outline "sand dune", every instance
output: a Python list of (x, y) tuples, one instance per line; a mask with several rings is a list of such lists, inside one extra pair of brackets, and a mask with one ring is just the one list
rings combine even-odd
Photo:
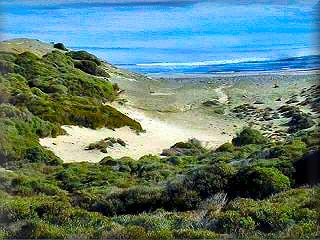
[[(109, 129), (104, 128), (96, 130), (75, 126), (63, 126), (67, 133), (67, 135), (58, 136), (57, 138), (46, 138), (40, 139), (40, 143), (51, 150), (65, 162), (75, 162), (84, 161), (97, 162), (106, 156), (111, 156), (115, 158), (119, 158), (124, 156), (128, 156), (137, 159), (146, 154), (160, 154), (162, 150), (168, 148), (177, 142), (181, 141), (185, 141), (191, 138), (196, 138), (203, 142), (206, 147), (215, 147), (231, 139), (229, 135), (223, 135), (218, 131), (194, 128), (186, 128), (168, 123), (162, 120), (149, 117), (142, 111), (126, 106), (117, 106), (118, 109), (129, 116), (139, 121), (146, 132), (137, 134), (127, 127), (121, 128), (114, 131)], [(124, 139), (127, 143), (126, 147), (117, 146), (117, 147), (108, 149), (108, 153), (102, 153), (98, 150), (84, 150), (88, 144), (101, 140), (107, 137), (114, 137)]]

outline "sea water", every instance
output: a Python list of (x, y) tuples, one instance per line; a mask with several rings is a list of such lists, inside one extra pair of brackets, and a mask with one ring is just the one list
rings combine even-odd
[(154, 74), (163, 73), (230, 73), (236, 72), (320, 69), (317, 36), (316, 0), (304, 1), (196, 1), (168, 0), (164, 1), (144, 0), (98, 0), (92, 1), (82, 0), (78, 1), (66, 0), (47, 1), (43, 0), (3, 0), (1, 4), (1, 39), (18, 38), (33, 38), (48, 42), (63, 42), (67, 47), (77, 50), (86, 50), (113, 64), (137, 72)]

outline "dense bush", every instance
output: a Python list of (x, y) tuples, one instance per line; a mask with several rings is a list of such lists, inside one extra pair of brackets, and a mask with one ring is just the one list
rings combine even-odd
[(186, 155), (190, 156), (195, 155), (200, 155), (206, 153), (207, 151), (201, 144), (199, 140), (195, 139), (190, 139), (186, 142), (179, 142), (170, 147), (170, 149), (165, 149), (161, 154), (161, 155), (166, 156), (173, 156)]
[(162, 188), (152, 188), (144, 186), (140, 186), (127, 189), (128, 190), (119, 191), (109, 194), (96, 202), (92, 205), (91, 210), (100, 212), (107, 216), (111, 216), (121, 214), (131, 214), (140, 213), (144, 211), (150, 211), (155, 210), (163, 205), (162, 200)]
[(299, 185), (304, 184), (316, 184), (320, 182), (320, 151), (318, 150), (307, 154), (303, 157), (294, 163), (296, 169), (294, 179), (295, 177), (295, 183)]
[(217, 148), (215, 151), (218, 152), (234, 152), (235, 148), (234, 145), (228, 142), (229, 143), (225, 143)]
[(257, 201), (250, 199), (236, 199), (230, 202), (222, 212), (211, 212), (208, 216), (213, 228), (220, 232), (224, 232), (226, 231), (235, 235), (245, 237), (254, 235), (269, 238), (275, 237), (276, 238), (301, 238), (301, 236), (314, 238), (318, 233), (316, 220), (318, 216), (315, 206), (311, 206), (314, 198), (320, 195), (309, 189), (296, 189), (281, 193), (261, 201)]
[(98, 66), (94, 61), (86, 60), (82, 60), (78, 61), (75, 61), (75, 67), (89, 74), (93, 75), (97, 75), (97, 66)]
[(249, 144), (262, 144), (267, 142), (267, 139), (257, 130), (249, 128), (244, 128), (237, 136), (237, 137), (232, 140), (232, 143), (237, 146), (241, 146)]
[(58, 126), (34, 116), (29, 112), (24, 110), (20, 110), (10, 105), (1, 105), (0, 106), (0, 152), (1, 154), (0, 165), (15, 164), (12, 162), (44, 162), (56, 164), (61, 161), (49, 151), (41, 147), (38, 141), (38, 137), (53, 136), (61, 132), (60, 128)]
[(53, 47), (64, 51), (68, 51), (68, 50), (64, 45), (63, 43), (56, 43), (52, 46), (55, 46)]
[(301, 112), (297, 112), (293, 114), (291, 119), (288, 123), (289, 127), (288, 131), (291, 133), (296, 132), (300, 130), (306, 129), (311, 127), (316, 124), (312, 117), (309, 115), (305, 113)]
[(236, 171), (235, 171), (234, 167), (224, 163), (217, 163), (212, 165), (200, 167), (190, 171), (187, 176), (185, 180), (185, 184), (191, 189), (195, 191), (199, 192), (200, 196), (204, 198), (210, 197), (216, 193), (223, 191), (228, 185), (230, 180), (234, 175)]
[(285, 190), (290, 187), (290, 181), (288, 177), (284, 175), (278, 170), (274, 168), (268, 168), (256, 166), (254, 167), (248, 167), (240, 170), (234, 177), (231, 181), (230, 188), (229, 192), (231, 196), (235, 196), (255, 198), (264, 198), (272, 194), (280, 192)]
[(98, 65), (102, 64), (101, 63), (101, 62), (98, 58), (91, 54), (85, 51), (71, 51), (66, 54), (72, 58), (72, 59), (79, 60), (84, 60), (91, 61), (97, 64)]

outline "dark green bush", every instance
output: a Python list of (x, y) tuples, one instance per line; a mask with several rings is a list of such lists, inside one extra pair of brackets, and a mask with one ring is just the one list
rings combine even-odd
[(1, 157), (0, 165), (15, 164), (14, 162), (44, 162), (52, 164), (58, 164), (62, 161), (51, 152), (41, 147), (38, 141), (38, 137), (43, 137), (57, 134), (61, 131), (58, 126), (35, 117), (30, 113), (24, 110), (20, 110), (10, 105), (0, 105), (0, 149)]
[(224, 143), (224, 144), (218, 147), (215, 151), (218, 152), (234, 152), (235, 148), (233, 144), (229, 143)]
[(74, 63), (75, 67), (89, 74), (93, 75), (97, 75), (97, 67), (98, 65), (93, 61), (85, 60), (81, 60), (79, 61), (75, 61)]
[(175, 156), (184, 155), (191, 156), (204, 154), (208, 151), (202, 146), (200, 141), (196, 139), (190, 139), (186, 142), (179, 142), (175, 144), (169, 149), (165, 149), (161, 154), (161, 155), (166, 156)]
[(232, 143), (236, 146), (241, 146), (249, 144), (262, 144), (267, 142), (267, 139), (257, 130), (249, 128), (244, 128), (237, 136), (237, 137), (232, 140)]
[(175, 230), (173, 233), (175, 239), (216, 239), (221, 238), (218, 236), (220, 235), (215, 232), (207, 230), (193, 229), (185, 229), (181, 230)]
[(299, 185), (304, 184), (316, 184), (320, 182), (320, 151), (318, 150), (307, 154), (303, 157), (294, 163), (295, 171), (294, 177), (295, 179), (295, 183)]
[(297, 131), (309, 128), (316, 124), (312, 117), (312, 116), (302, 112), (298, 112), (293, 114), (291, 119), (288, 123), (289, 129), (287, 130), (291, 133), (297, 132)]
[(284, 144), (279, 145), (270, 149), (270, 153), (269, 158), (277, 158), (289, 160), (292, 162), (302, 157), (307, 151), (307, 147), (305, 143), (298, 139), (294, 139), (294, 140), (288, 142)]
[(2, 74), (13, 73), (15, 71), (16, 65), (14, 63), (3, 60), (0, 59), (0, 73)]
[(85, 51), (71, 51), (66, 54), (72, 58), (72, 59), (79, 60), (86, 60), (95, 62), (98, 66), (99, 64), (100, 66), (101, 62), (98, 58), (91, 54)]
[(53, 47), (64, 51), (68, 51), (68, 50), (64, 45), (63, 43), (56, 43), (52, 46), (55, 46)]
[(259, 198), (264, 198), (268, 196), (285, 190), (290, 187), (290, 182), (288, 177), (284, 175), (278, 170), (274, 168), (268, 168), (255, 166), (253, 167), (248, 167), (240, 170), (234, 177), (231, 181), (230, 188), (230, 195), (235, 197), (238, 196), (242, 197)]
[(192, 190), (187, 186), (183, 180), (179, 179), (175, 181), (168, 182), (166, 186), (166, 190), (164, 194), (164, 201), (165, 203), (163, 207), (170, 210), (174, 210), (183, 211), (190, 210), (196, 208), (201, 200), (199, 193), (194, 190)]
[(107, 216), (111, 216), (121, 214), (134, 214), (143, 212), (148, 211), (153, 211), (162, 206), (163, 206), (163, 191), (161, 188), (155, 187), (140, 186), (131, 188), (118, 192), (113, 193), (99, 200), (92, 205), (91, 210), (99, 212)]
[(235, 168), (230, 165), (223, 163), (214, 164), (197, 168), (188, 173), (185, 182), (189, 189), (199, 192), (201, 197), (206, 198), (224, 190), (228, 186), (230, 179), (235, 175)]

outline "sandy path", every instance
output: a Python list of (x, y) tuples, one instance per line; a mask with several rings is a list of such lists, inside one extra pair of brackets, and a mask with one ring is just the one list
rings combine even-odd
[(222, 90), (227, 87), (229, 86), (221, 86), (215, 89), (216, 93), (220, 96), (219, 97), (218, 101), (222, 104), (223, 104), (227, 103), (229, 99), (227, 94), (224, 94), (226, 93)]
[[(84, 161), (97, 162), (106, 156), (111, 156), (115, 158), (119, 158), (124, 156), (128, 156), (137, 159), (147, 154), (160, 154), (162, 150), (168, 148), (177, 142), (181, 141), (185, 141), (191, 138), (196, 138), (203, 142), (204, 145), (210, 147), (216, 147), (229, 140), (231, 137), (227, 135), (223, 135), (217, 131), (207, 129), (193, 128), (188, 128), (174, 125), (158, 119), (148, 117), (142, 111), (129, 107), (117, 106), (118, 109), (129, 116), (139, 121), (146, 132), (139, 135), (127, 127), (121, 128), (114, 131), (109, 129), (104, 128), (96, 130), (75, 126), (62, 126), (69, 135), (63, 135), (56, 138), (46, 138), (40, 139), (40, 144), (50, 149), (65, 162), (75, 162)], [(84, 150), (87, 145), (107, 137), (114, 137), (124, 139), (127, 143), (127, 147), (122, 147), (118, 146), (112, 149), (109, 149), (107, 154), (102, 153), (98, 150)]]

